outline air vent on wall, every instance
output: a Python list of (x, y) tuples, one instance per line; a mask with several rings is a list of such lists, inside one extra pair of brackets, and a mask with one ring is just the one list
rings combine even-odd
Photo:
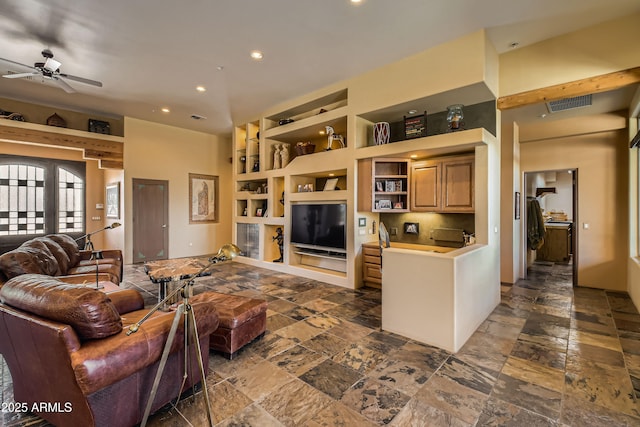
[(570, 98), (566, 98), (554, 101), (550, 101), (546, 103), (549, 112), (554, 113), (571, 109), (587, 107), (592, 105), (592, 95), (591, 94)]

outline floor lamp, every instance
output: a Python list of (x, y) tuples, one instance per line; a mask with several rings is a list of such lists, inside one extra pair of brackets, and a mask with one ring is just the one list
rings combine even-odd
[(76, 241), (80, 241), (84, 239), (86, 239), (86, 241), (84, 245), (84, 250), (89, 250), (94, 251), (94, 248), (93, 243), (91, 240), (91, 236), (95, 234), (99, 233), (105, 230), (110, 229), (116, 228), (121, 226), (121, 224), (117, 222), (114, 222), (114, 223), (99, 230), (89, 233), (86, 234), (76, 239)]
[[(167, 302), (179, 293), (182, 297), (182, 303), (177, 307), (169, 333), (146, 407), (143, 419), (140, 426), (145, 427), (147, 422), (168, 357), (175, 338), (180, 319), (184, 315), (184, 364), (183, 387), (188, 375), (187, 368), (189, 341), (191, 334), (196, 346), (197, 361), (200, 373), (205, 401), (207, 416), (210, 427), (214, 426), (206, 382), (204, 366), (200, 349), (195, 314), (189, 302), (195, 278), (201, 275), (214, 264), (232, 259), (241, 254), (241, 250), (234, 244), (225, 244), (220, 249), (217, 254), (208, 259), (209, 263), (198, 272), (182, 279), (182, 284), (169, 294), (136, 323), (130, 326), (126, 334), (128, 336), (138, 331), (141, 325)], [(182, 391), (182, 386), (177, 395), (178, 402)]]

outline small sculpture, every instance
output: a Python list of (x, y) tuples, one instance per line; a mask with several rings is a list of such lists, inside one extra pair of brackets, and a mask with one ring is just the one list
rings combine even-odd
[(277, 169), (281, 168), (281, 159), (280, 144), (274, 144), (274, 152), (273, 165), (273, 169)]
[(289, 148), (290, 144), (286, 143), (282, 143), (281, 146), (280, 154), (281, 158), (281, 167), (283, 168), (287, 166), (289, 162), (289, 156), (290, 156), (289, 152)]
[(281, 227), (277, 227), (279, 228), (276, 228), (276, 235), (272, 237), (272, 241), (277, 241), (278, 246), (279, 248), (280, 256), (277, 260), (273, 260), (273, 262), (282, 263), (283, 261), (283, 246), (284, 240), (283, 231)]
[(326, 151), (332, 150), (333, 142), (337, 140), (340, 144), (340, 148), (345, 148), (344, 139), (342, 135), (335, 134), (335, 133), (334, 129), (330, 126), (325, 126), (325, 131), (328, 137), (328, 139)]

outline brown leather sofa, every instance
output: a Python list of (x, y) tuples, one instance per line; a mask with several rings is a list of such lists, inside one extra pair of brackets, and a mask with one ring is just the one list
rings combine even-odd
[[(92, 251), (80, 251), (76, 242), (73, 238), (65, 234), (53, 234), (36, 238), (23, 243), (20, 247), (0, 255), (0, 283), (22, 274), (41, 274), (53, 276), (83, 275), (87, 282), (95, 281), (96, 267), (96, 261), (91, 259)], [(118, 285), (122, 279), (123, 271), (122, 254), (120, 250), (102, 250), (103, 259), (97, 260), (97, 271), (102, 274), (103, 279)]]
[[(30, 274), (23, 274), (7, 281), (0, 289), (0, 350), (9, 368), (13, 382), (15, 402), (25, 402), (27, 409), (40, 408), (44, 403), (44, 410), (32, 411), (56, 426), (133, 426), (142, 420), (153, 382), (174, 316), (174, 312), (157, 312), (141, 325), (137, 332), (127, 336), (128, 327), (138, 321), (147, 313), (141, 296), (136, 290), (119, 290), (107, 294), (87, 286), (67, 284), (49, 276)], [(184, 330), (179, 326), (152, 408), (153, 412), (177, 397), (184, 372)], [(194, 301), (192, 305), (196, 317), (199, 336), (199, 349), (205, 361), (205, 371), (208, 365), (209, 337), (218, 328), (218, 317), (214, 303)], [(187, 388), (200, 381), (195, 342), (189, 350), (190, 365), (194, 369), (189, 373)]]

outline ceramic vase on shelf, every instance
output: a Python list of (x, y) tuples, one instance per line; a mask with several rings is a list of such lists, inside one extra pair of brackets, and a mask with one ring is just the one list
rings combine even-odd
[(463, 119), (464, 117), (462, 107), (463, 109), (463, 104), (455, 104), (447, 107), (447, 113), (448, 131), (451, 132), (462, 130), (464, 125)]
[(389, 143), (390, 137), (390, 126), (388, 122), (378, 122), (374, 124), (374, 139), (375, 145), (380, 145)]

